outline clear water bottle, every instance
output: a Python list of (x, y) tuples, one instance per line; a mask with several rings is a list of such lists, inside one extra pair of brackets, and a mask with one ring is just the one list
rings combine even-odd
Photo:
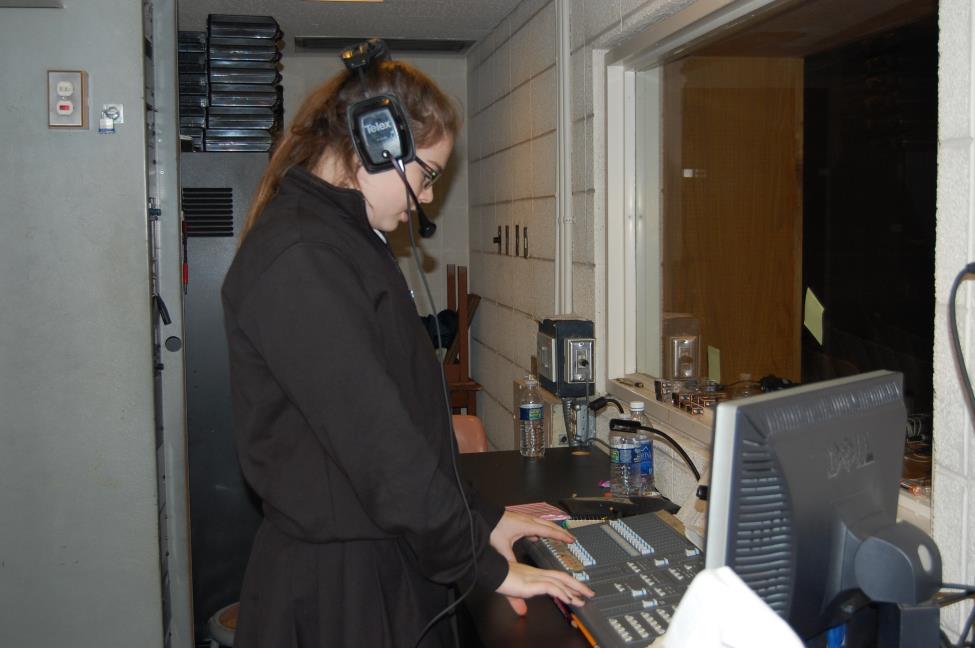
[(740, 373), (738, 381), (732, 384), (731, 395), (733, 399), (745, 398), (756, 395), (761, 394), (761, 388), (759, 382), (753, 381), (750, 373)]
[(609, 438), (610, 442), (610, 483), (611, 491), (614, 496), (632, 496), (639, 495), (640, 466), (640, 447), (635, 434), (631, 432), (612, 431)]
[[(652, 436), (649, 432), (640, 429), (636, 434), (638, 443), (640, 447), (640, 495), (650, 495), (656, 492), (654, 478), (654, 452)], [(632, 419), (647, 427), (652, 427), (645, 413), (645, 403), (641, 401), (631, 401), (629, 405)]]
[(525, 387), (519, 405), (520, 439), (520, 451), (522, 456), (536, 458), (543, 457), (545, 452), (544, 412), (545, 406), (538, 391), (538, 381), (530, 374), (524, 381)]

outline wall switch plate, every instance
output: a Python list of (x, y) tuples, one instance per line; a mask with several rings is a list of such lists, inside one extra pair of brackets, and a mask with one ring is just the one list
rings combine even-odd
[(54, 71), (48, 70), (48, 124), (50, 128), (67, 128), (88, 129), (88, 106), (87, 73), (83, 71)]
[(590, 339), (566, 339), (568, 367), (568, 382), (585, 383), (589, 383), (593, 382), (593, 358), (594, 340)]

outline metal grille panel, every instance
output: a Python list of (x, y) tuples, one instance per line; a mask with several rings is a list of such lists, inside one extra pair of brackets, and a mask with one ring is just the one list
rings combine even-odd
[(234, 205), (232, 188), (199, 188), (183, 187), (182, 192), (182, 205), (186, 228), (186, 236), (191, 237), (234, 237)]
[(787, 613), (794, 575), (792, 566), (793, 548), (793, 525), (788, 510), (787, 492), (765, 443), (754, 441), (746, 441), (747, 450), (743, 456), (737, 515), (739, 522), (735, 545), (733, 570), (774, 610), (780, 614)]

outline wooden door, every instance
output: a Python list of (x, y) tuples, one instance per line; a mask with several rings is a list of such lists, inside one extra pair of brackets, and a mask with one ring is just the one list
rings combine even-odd
[(710, 345), (721, 350), (721, 381), (732, 382), (743, 372), (756, 378), (771, 373), (797, 381), (800, 377), (802, 189), (802, 136), (803, 60), (794, 58), (726, 57), (692, 57), (666, 65), (664, 76), (664, 129), (662, 245), (664, 311), (690, 313), (701, 320), (702, 373), (708, 376), (706, 348)]

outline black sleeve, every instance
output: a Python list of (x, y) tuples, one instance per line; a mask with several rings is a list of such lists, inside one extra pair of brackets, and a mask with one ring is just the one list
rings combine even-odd
[[(414, 553), (421, 571), (430, 579), (444, 584), (468, 580), (471, 557), (470, 524), (449, 464), (442, 467), (439, 449), (432, 445), (423, 427), (428, 421), (413, 419), (404, 404), (402, 391), (390, 375), (381, 354), (383, 343), (374, 305), (351, 261), (340, 251), (322, 245), (298, 244), (285, 251), (258, 279), (237, 313), (240, 327), (258, 349), (273, 376), (289, 399), (300, 411), (327, 454), (346, 476), (361, 506), (381, 531), (404, 538)], [(489, 533), (497, 522), (494, 508), (487, 509), (488, 517), (473, 511), (480, 584), (495, 590), (507, 575), (507, 561), (489, 545)], [(375, 460), (374, 452), (383, 452), (382, 461)]]

